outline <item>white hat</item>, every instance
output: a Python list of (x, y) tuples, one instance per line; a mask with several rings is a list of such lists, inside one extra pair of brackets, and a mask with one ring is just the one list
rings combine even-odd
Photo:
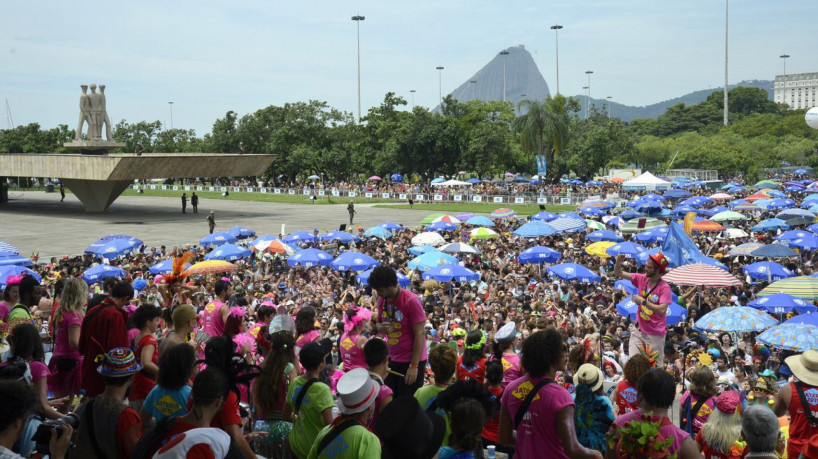
[(337, 404), (341, 413), (348, 415), (362, 412), (369, 408), (376, 400), (379, 392), (379, 387), (371, 378), (368, 371), (363, 368), (357, 368), (346, 373), (338, 380), (337, 387), (337, 391), (339, 398)]
[(228, 452), (230, 443), (230, 436), (222, 430), (217, 428), (195, 428), (187, 431), (177, 436), (160, 448), (153, 457), (155, 459), (177, 459), (212, 458), (221, 459), (225, 458)]
[(785, 363), (790, 369), (795, 377), (800, 381), (811, 386), (818, 386), (818, 351), (814, 350), (806, 350), (803, 354), (791, 356), (785, 359)]
[(511, 340), (515, 337), (515, 322), (511, 321), (506, 324), (497, 331), (494, 336), (494, 339), (499, 342)]

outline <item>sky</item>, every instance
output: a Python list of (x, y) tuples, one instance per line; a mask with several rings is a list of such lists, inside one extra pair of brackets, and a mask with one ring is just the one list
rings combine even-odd
[[(63, 123), (73, 129), (78, 121), (79, 84), (106, 84), (107, 109), (112, 122), (157, 120), (170, 127), (172, 107), (173, 128), (195, 129), (198, 136), (210, 132), (213, 122), (231, 110), (243, 115), (270, 105), (319, 99), (340, 110), (357, 114), (357, 43), (355, 15), (360, 15), (361, 99), (363, 114), (391, 91), (410, 101), (413, 88), (415, 105), (437, 106), (439, 75), (444, 94), (462, 84), (504, 48), (522, 44), (530, 52), (553, 93), (556, 89), (555, 36), (551, 24), (564, 25), (559, 34), (560, 93), (579, 96), (588, 82), (585, 71), (591, 70), (591, 96), (630, 105), (648, 105), (697, 90), (722, 86), (724, 79), (725, 0), (564, 0), (558, 1), (414, 0), (410, 2), (353, 0), (343, 1), (318, 0), (299, 2), (186, 0), (125, 2), (88, 0), (80, 2), (30, 0), (5, 2), (0, 24), (0, 93), (3, 110), (0, 128), (9, 128), (6, 100), (15, 126), (36, 122), (47, 129)], [(818, 2), (811, 0), (729, 0), (729, 83), (755, 79), (771, 80), (783, 71), (782, 54), (788, 54), (786, 73), (818, 71), (818, 55), (814, 48)]]

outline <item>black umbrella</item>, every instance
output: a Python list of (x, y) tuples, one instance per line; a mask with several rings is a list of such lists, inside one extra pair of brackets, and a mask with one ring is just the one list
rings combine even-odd
[(786, 224), (791, 227), (803, 226), (807, 226), (813, 223), (812, 219), (804, 217), (797, 217), (786, 220)]

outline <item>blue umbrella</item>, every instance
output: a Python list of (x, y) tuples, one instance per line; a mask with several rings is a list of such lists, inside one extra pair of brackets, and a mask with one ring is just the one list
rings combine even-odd
[(674, 199), (687, 198), (692, 196), (690, 192), (682, 189), (672, 189), (667, 191), (663, 194), (665, 198), (670, 198)]
[(317, 236), (307, 231), (299, 231), (288, 235), (283, 238), (282, 241), (289, 244), (304, 243), (308, 243), (317, 241)]
[(790, 218), (797, 217), (815, 218), (816, 215), (808, 210), (795, 208), (791, 208), (780, 212), (775, 217), (786, 220)]
[(768, 345), (775, 348), (794, 351), (798, 353), (818, 348), (818, 326), (813, 325), (806, 323), (784, 323), (773, 327), (760, 334), (756, 338), (757, 341)]
[(668, 233), (669, 229), (668, 227), (656, 227), (640, 233), (636, 234), (633, 238), (637, 241), (645, 243), (652, 243), (663, 242), (666, 237)]
[(458, 229), (458, 227), (456, 224), (444, 221), (440, 221), (431, 224), (426, 227), (426, 231), (444, 232), (442, 231), (454, 231)]
[(92, 254), (97, 257), (101, 257), (111, 259), (133, 251), (142, 245), (142, 241), (135, 238), (115, 238), (97, 241), (85, 249), (85, 253)]
[(739, 332), (762, 331), (777, 324), (778, 321), (764, 312), (748, 307), (738, 306), (728, 307), (726, 306), (717, 308), (698, 319), (695, 325), (698, 330), (714, 332)]
[(555, 219), (559, 216), (553, 212), (543, 211), (536, 214), (532, 215), (531, 219), (534, 220), (538, 220), (545, 221), (547, 222)]
[(123, 269), (113, 266), (100, 264), (87, 269), (83, 274), (83, 279), (88, 285), (97, 283), (106, 278), (113, 277), (123, 278), (126, 277), (126, 273)]
[(355, 242), (360, 241), (360, 238), (351, 233), (344, 231), (331, 231), (320, 235), (320, 240), (327, 242), (336, 240), (344, 244), (351, 242)]
[(471, 178), (465, 181), (468, 183), (475, 184), (477, 184), (481, 183), (481, 180), (477, 178)]
[(6, 265), (4, 266), (0, 266), (0, 289), (5, 288), (7, 283), (8, 277), (12, 276), (21, 275), (29, 275), (35, 278), (39, 282), (43, 281), (42, 280), (41, 276), (34, 271), (25, 267), (17, 265)]
[(223, 244), (206, 255), (204, 260), (211, 260), (234, 261), (251, 256), (252, 252), (245, 247), (233, 244)]
[(587, 182), (586, 185), (591, 186), (602, 186), (603, 184), (601, 181), (597, 180), (591, 180)]
[(401, 174), (395, 173), (391, 175), (390, 178), (393, 182), (401, 182), (403, 181), (403, 177)]
[(562, 253), (546, 247), (540, 246), (534, 246), (525, 250), (519, 255), (517, 259), (519, 263), (524, 264), (552, 263), (557, 261), (562, 257)]
[(237, 242), (237, 238), (225, 232), (215, 232), (206, 236), (200, 240), (200, 244), (205, 247), (214, 246), (218, 246), (223, 245), (229, 243), (233, 243)]
[(413, 255), (418, 256), (428, 252), (432, 252), (437, 250), (436, 247), (428, 245), (420, 245), (418, 246), (413, 246), (408, 249), (408, 252)]
[(346, 251), (330, 263), (330, 266), (334, 269), (340, 271), (352, 270), (360, 272), (381, 265), (378, 261), (361, 252)]
[(596, 242), (601, 241), (620, 242), (624, 241), (624, 238), (615, 232), (611, 230), (597, 230), (586, 235), (585, 238), (587, 240)]
[(789, 246), (792, 248), (796, 248), (800, 250), (810, 251), (818, 249), (818, 236), (814, 235), (811, 234), (802, 238), (789, 241)]
[(814, 194), (812, 194), (805, 197), (804, 196), (804, 201), (811, 201), (813, 200), (818, 201), (818, 193)]
[(574, 263), (563, 263), (548, 267), (547, 270), (550, 276), (569, 281), (577, 281), (583, 283), (592, 283), (601, 281), (601, 276), (584, 266)]
[(741, 186), (737, 186), (732, 188), (727, 192), (731, 194), (736, 194), (745, 192), (747, 190), (743, 187)]
[(804, 186), (802, 185), (797, 185), (799, 186), (791, 185), (793, 186), (789, 186), (784, 190), (787, 192), (804, 192), (805, 190)]
[(655, 193), (648, 193), (650, 194), (643, 195), (640, 199), (644, 200), (648, 200), (661, 202), (666, 201), (664, 197)]
[(815, 234), (818, 234), (818, 223), (808, 226), (806, 229)]
[(642, 246), (632, 242), (621, 242), (609, 247), (606, 251), (607, 254), (613, 257), (620, 255), (624, 255), (628, 258), (633, 258), (640, 254), (648, 252), (643, 246)]
[(441, 282), (466, 282), (475, 281), (480, 278), (480, 274), (457, 264), (447, 264), (436, 266), (424, 272), (422, 276), (424, 280), (433, 280)]
[(785, 324), (790, 323), (799, 323), (811, 325), (818, 326), (818, 314), (810, 313), (808, 314), (801, 314), (796, 316), (789, 319), (784, 322)]
[(399, 224), (394, 222), (389, 221), (376, 225), (378, 226), (393, 232), (399, 230), (403, 229), (403, 226)]
[(777, 241), (790, 241), (803, 238), (813, 234), (809, 231), (801, 230), (789, 230), (791, 231), (786, 231), (773, 239)]
[[(166, 259), (149, 267), (149, 271), (154, 274), (171, 274), (172, 270), (173, 259)], [(190, 265), (190, 263), (185, 263), (183, 269), (187, 269)]]
[(334, 259), (327, 253), (321, 250), (313, 248), (309, 248), (297, 252), (288, 258), (287, 262), (289, 266), (303, 266), (301, 267), (325, 266), (329, 265)]
[(438, 177), (438, 178), (433, 179), (431, 182), (432, 184), (441, 183), (445, 181), (443, 178)]
[(20, 253), (20, 250), (14, 246), (6, 242), (2, 241), (0, 241), (0, 252), (10, 252), (18, 254)]
[(532, 220), (513, 231), (513, 234), (519, 237), (529, 238), (538, 237), (549, 236), (557, 233), (556, 229), (548, 224), (537, 220)]
[(10, 252), (0, 252), (0, 266), (14, 265), (21, 266), (30, 266), (34, 263), (29, 259), (22, 256), (16, 253)]
[(606, 215), (606, 212), (605, 212), (601, 209), (597, 207), (592, 207), (588, 206), (590, 207), (584, 207), (579, 210), (579, 211), (582, 215), (589, 216), (602, 216)]
[(775, 243), (771, 244), (765, 245), (751, 252), (751, 256), (757, 257), (780, 258), (798, 256), (798, 254), (784, 244), (778, 244)]
[(808, 174), (808, 171), (806, 169), (798, 168), (800, 169), (796, 169), (793, 173), (796, 175), (804, 175)]
[(495, 223), (490, 218), (483, 216), (475, 216), (466, 220), (465, 223), (469, 225), (476, 226), (494, 227)]
[[(687, 310), (680, 305), (674, 302), (669, 305), (666, 315), (666, 324), (672, 326), (684, 322), (687, 318)], [(633, 301), (631, 297), (627, 297), (616, 305), (617, 312), (621, 315), (635, 322), (639, 306)]]
[(789, 227), (784, 220), (776, 218), (764, 220), (752, 227), (752, 230), (758, 232), (771, 231), (775, 231), (781, 229), (785, 230), (789, 229)]
[(227, 233), (230, 234), (238, 239), (244, 239), (256, 236), (256, 232), (248, 228), (241, 226), (237, 226), (231, 228), (227, 230)]
[(762, 297), (749, 302), (747, 306), (762, 310), (775, 314), (787, 314), (794, 311), (800, 314), (810, 314), (818, 310), (814, 305), (803, 299), (784, 293), (780, 293)]
[(768, 203), (767, 208), (773, 210), (783, 209), (787, 209), (795, 206), (795, 201), (788, 199), (782, 199), (773, 199)]
[(585, 230), (586, 224), (585, 219), (580, 219), (560, 217), (560, 218), (551, 221), (548, 224), (560, 233), (569, 232), (580, 232)]
[(692, 212), (696, 213), (697, 209), (691, 206), (687, 205), (683, 205), (675, 208), (671, 210), (671, 215), (676, 218), (681, 218), (688, 214), (688, 213)]
[(640, 218), (645, 216), (644, 214), (637, 212), (631, 209), (629, 209), (619, 214), (619, 218), (623, 219), (624, 220), (630, 220), (636, 218)]
[(623, 291), (627, 294), (637, 294), (638, 290), (636, 286), (629, 280), (623, 279), (619, 279), (614, 284), (614, 288), (619, 289)]
[(575, 219), (582, 220), (584, 221), (584, 217), (574, 212), (563, 212), (558, 215), (558, 218), (571, 218)]
[(385, 228), (379, 226), (375, 226), (367, 229), (364, 233), (364, 237), (376, 237), (387, 238), (392, 236), (391, 232)]
[(619, 217), (615, 217), (610, 219), (604, 223), (608, 226), (615, 227), (617, 228), (624, 224), (625, 220)]
[(746, 266), (741, 270), (747, 275), (756, 280), (770, 282), (786, 278), (795, 276), (795, 273), (783, 266), (777, 263), (769, 261), (761, 261)]
[(436, 266), (444, 264), (457, 264), (459, 260), (451, 255), (438, 251), (429, 251), (409, 261), (406, 265), (411, 269), (417, 269), (422, 271), (426, 271)]
[[(360, 286), (364, 286), (368, 284), (368, 280), (374, 268), (371, 268), (356, 275), (356, 280)], [(399, 285), (402, 287), (407, 287), (411, 284), (411, 279), (399, 272), (395, 271), (397, 276)]]

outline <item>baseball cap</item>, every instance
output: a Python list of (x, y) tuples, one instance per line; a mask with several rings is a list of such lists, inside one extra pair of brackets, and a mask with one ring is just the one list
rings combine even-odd
[(299, 353), (299, 359), (302, 365), (307, 369), (313, 369), (319, 366), (321, 363), (331, 351), (332, 347), (332, 342), (328, 339), (324, 339), (320, 341), (309, 343), (302, 348)]

